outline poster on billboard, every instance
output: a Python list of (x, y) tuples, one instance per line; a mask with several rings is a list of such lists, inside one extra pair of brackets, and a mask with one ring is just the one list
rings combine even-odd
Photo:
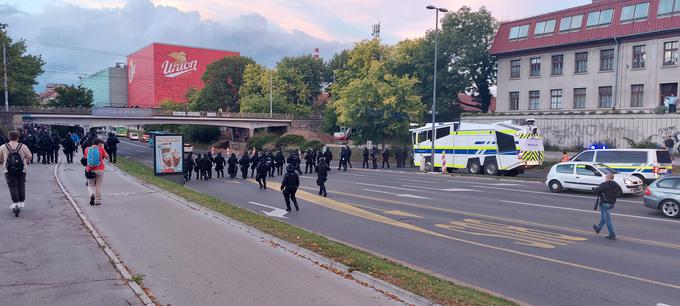
[(183, 136), (179, 134), (153, 134), (154, 166), (154, 172), (156, 176), (165, 175), (183, 175), (183, 158), (184, 154), (183, 149)]

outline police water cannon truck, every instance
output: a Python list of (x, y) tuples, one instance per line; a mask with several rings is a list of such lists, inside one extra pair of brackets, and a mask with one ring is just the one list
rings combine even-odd
[(424, 165), (426, 169), (437, 171), (444, 168), (448, 171), (462, 169), (472, 174), (503, 175), (515, 176), (524, 172), (524, 170), (542, 165), (544, 158), (543, 140), (534, 124), (535, 120), (527, 119), (518, 124), (511, 121), (487, 124), (460, 122), (436, 123), (434, 139), (435, 151), (434, 161), (431, 160), (432, 148), (432, 124), (410, 130), (412, 134), (414, 165), (419, 166)]

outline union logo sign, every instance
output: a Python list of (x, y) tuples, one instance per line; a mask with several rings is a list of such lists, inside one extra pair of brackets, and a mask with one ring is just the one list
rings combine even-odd
[(182, 51), (178, 51), (168, 54), (168, 56), (174, 59), (174, 63), (168, 60), (162, 61), (161, 67), (163, 70), (163, 75), (166, 77), (173, 78), (193, 71), (197, 71), (198, 60), (188, 61), (187, 58), (186, 53)]

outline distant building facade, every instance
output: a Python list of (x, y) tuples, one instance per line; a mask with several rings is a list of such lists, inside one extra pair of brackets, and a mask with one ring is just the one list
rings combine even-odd
[(490, 52), (498, 58), (498, 68), (497, 111), (501, 112), (615, 109), (624, 110), (653, 109), (663, 104), (664, 98), (672, 94), (677, 96), (680, 79), (679, 55), (680, 31), (680, 1), (672, 0), (595, 0), (590, 4), (501, 24)]
[(93, 92), (94, 107), (128, 107), (128, 94), (127, 67), (123, 64), (120, 63), (113, 67), (106, 68), (85, 78), (81, 82), (82, 86), (89, 89)]
[(48, 104), (59, 96), (59, 95), (56, 91), (57, 88), (63, 87), (67, 86), (65, 84), (51, 83), (47, 83), (45, 91), (42, 92), (38, 94), (38, 98), (41, 105), (46, 105)]
[(191, 88), (201, 89), (204, 85), (202, 78), (208, 65), (227, 56), (239, 56), (238, 52), (225, 51), (157, 43), (154, 43), (129, 55), (127, 60), (128, 74), (128, 107), (151, 108), (157, 108), (164, 100), (171, 100), (177, 102), (187, 102), (186, 93)]

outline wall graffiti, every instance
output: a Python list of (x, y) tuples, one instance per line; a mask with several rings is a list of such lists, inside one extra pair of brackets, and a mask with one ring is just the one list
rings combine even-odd
[(677, 138), (680, 133), (677, 128), (676, 126), (668, 126), (670, 127), (659, 128), (657, 131), (657, 135), (658, 135), (665, 139), (665, 138), (670, 137)]
[(564, 130), (552, 130), (551, 132), (550, 130), (550, 135), (554, 141), (554, 143), (560, 145), (564, 144), (568, 136), (568, 133)]

